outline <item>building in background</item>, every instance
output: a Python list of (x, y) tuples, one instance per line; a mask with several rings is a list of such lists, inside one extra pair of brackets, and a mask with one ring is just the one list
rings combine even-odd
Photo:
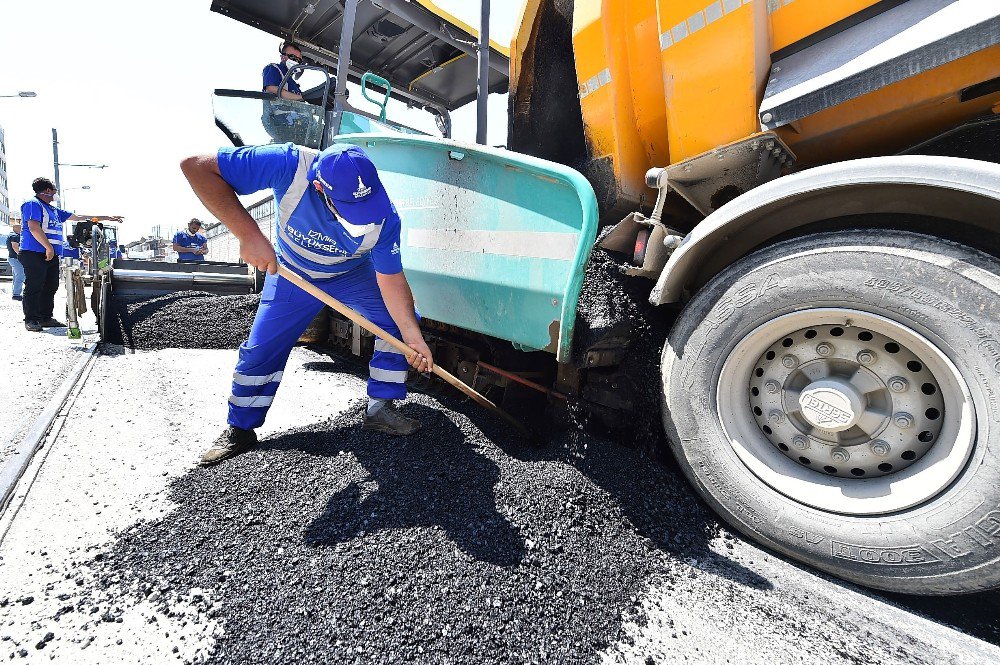
[(146, 238), (145, 236), (140, 239), (126, 244), (123, 249), (124, 257), (131, 259), (138, 259), (160, 261), (166, 261), (169, 250), (169, 243), (165, 238), (155, 237)]
[[(207, 223), (203, 230), (208, 240), (209, 248), (208, 260), (236, 263), (241, 261), (239, 253), (239, 241), (221, 222)], [(273, 244), (275, 240), (275, 229), (276, 209), (274, 197), (272, 195), (246, 208), (251, 216), (257, 223), (262, 232)]]
[(11, 213), (8, 186), (4, 130), (0, 126), (0, 226), (6, 226), (10, 224)]

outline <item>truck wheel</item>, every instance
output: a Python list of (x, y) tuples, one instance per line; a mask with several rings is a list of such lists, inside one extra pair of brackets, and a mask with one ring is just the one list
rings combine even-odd
[(758, 251), (735, 263), (700, 290), (680, 315), (662, 353), (664, 423), (673, 453), (702, 497), (737, 530), (790, 557), (853, 582), (888, 591), (932, 595), (967, 593), (1000, 587), (1000, 260), (940, 238), (896, 231), (844, 231), (797, 238)]

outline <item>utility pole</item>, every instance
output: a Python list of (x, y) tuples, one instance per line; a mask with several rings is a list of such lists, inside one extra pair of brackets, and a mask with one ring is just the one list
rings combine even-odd
[(487, 141), (487, 108), (490, 67), (489, 69), (490, 42), (489, 31), (490, 7), (490, 0), (481, 0), (480, 38), (477, 51), (478, 63), (477, 117), (477, 135), (476, 140), (478, 144), (485, 145)]
[(52, 128), (53, 161), (54, 169), (54, 182), (57, 192), (61, 195), (59, 171), (58, 144), (57, 132), (56, 128)]

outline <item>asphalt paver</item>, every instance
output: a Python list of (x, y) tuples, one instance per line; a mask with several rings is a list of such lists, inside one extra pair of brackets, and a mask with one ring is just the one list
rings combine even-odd
[(236, 348), (247, 338), (260, 299), (260, 295), (221, 295), (195, 291), (184, 291), (141, 300), (113, 298), (108, 315), (108, 341), (122, 344), (133, 349), (154, 350), (169, 348), (196, 348), (219, 349)]

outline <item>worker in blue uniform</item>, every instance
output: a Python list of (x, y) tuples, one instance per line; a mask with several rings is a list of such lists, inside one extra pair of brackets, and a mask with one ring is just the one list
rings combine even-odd
[[(270, 63), (262, 70), (262, 91), (278, 96), (276, 101), (265, 101), (262, 122), (265, 129), (275, 142), (297, 141), (302, 142), (307, 130), (308, 117), (293, 106), (280, 100), (289, 100), (295, 102), (303, 102), (302, 90), (295, 79), (302, 70), (285, 79), (290, 67), (302, 61), (301, 51), (293, 42), (284, 41), (279, 48), (280, 58), (279, 63)], [(278, 89), (284, 79), (286, 85)]]
[[(400, 252), (400, 219), (379, 178), (376, 168), (359, 146), (335, 145), (321, 152), (290, 144), (220, 149), (217, 154), (189, 157), (180, 166), (200, 200), (239, 240), (242, 260), (268, 274), (248, 340), (241, 345), (229, 400), (228, 430), (202, 458), (201, 464), (210, 465), (251, 448), (258, 442), (253, 430), (262, 424), (276, 394), (290, 350), (324, 305), (276, 273), (279, 264), (299, 274), (407, 344), (415, 352), (409, 360), (383, 340), (376, 340), (368, 384), (369, 401), (363, 427), (400, 436), (417, 431), (421, 423), (398, 412), (392, 401), (406, 398), (405, 382), (409, 366), (423, 372), (432, 370), (433, 357), (421, 333), (411, 291), (403, 273)], [(276, 245), (270, 243), (236, 196), (272, 189), (277, 206)]]
[(202, 222), (196, 218), (192, 218), (189, 222), (186, 231), (178, 231), (174, 236), (172, 242), (172, 248), (178, 255), (178, 262), (198, 262), (205, 261), (205, 255), (209, 252), (207, 237), (201, 233)]
[(64, 222), (87, 220), (122, 222), (121, 216), (106, 216), (78, 215), (52, 205), (57, 193), (54, 183), (46, 178), (37, 178), (31, 183), (35, 196), (21, 206), (22, 224), (19, 259), (24, 269), (25, 283), (22, 299), (25, 326), (28, 331), (40, 332), (46, 327), (65, 327), (63, 323), (53, 318), (54, 298), (59, 286), (59, 262), (57, 258), (63, 255)]
[(278, 89), (282, 80), (289, 71), (289, 62), (294, 65), (302, 61), (301, 50), (292, 42), (284, 41), (279, 48), (280, 59), (278, 63), (270, 63), (262, 70), (262, 91), (277, 95), (279, 98), (299, 101), (303, 99), (300, 88), (294, 76), (287, 79), (285, 86), (279, 94)]

